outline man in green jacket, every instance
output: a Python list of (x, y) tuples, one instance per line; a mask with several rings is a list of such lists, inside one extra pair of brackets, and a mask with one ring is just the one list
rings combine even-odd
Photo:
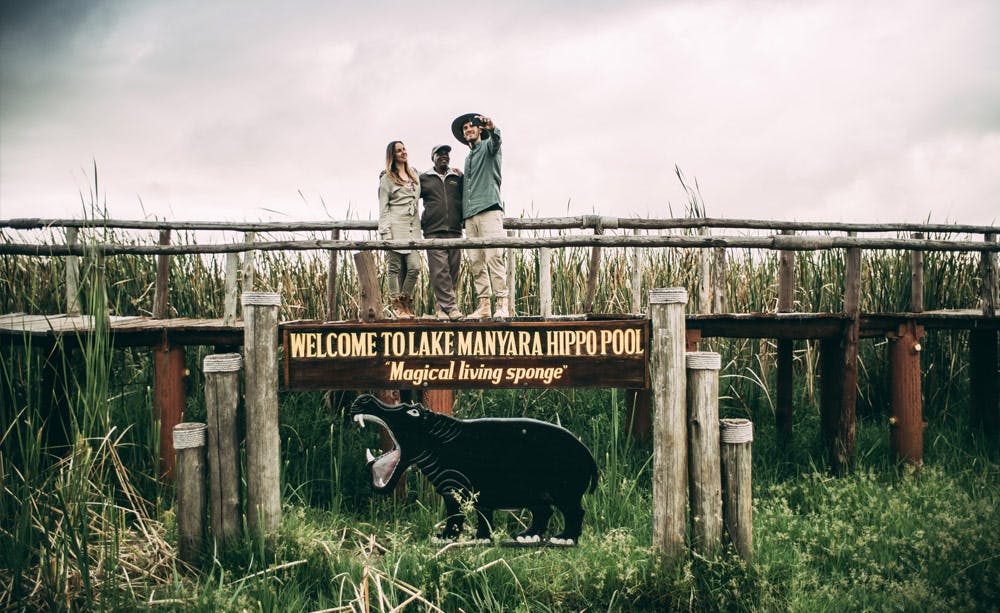
[[(471, 147), (465, 161), (463, 199), (463, 214), (467, 238), (504, 236), (503, 223), (503, 204), (500, 194), (502, 153), (500, 131), (491, 119), (475, 113), (470, 113), (457, 117), (452, 123), (452, 131), (456, 138)], [(510, 316), (503, 249), (497, 248), (471, 250), (470, 259), (479, 306), (466, 319), (506, 318)], [(496, 297), (496, 309), (491, 312), (490, 296)]]

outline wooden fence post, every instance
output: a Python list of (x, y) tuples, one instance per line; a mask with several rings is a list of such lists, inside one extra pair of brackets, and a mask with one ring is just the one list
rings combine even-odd
[[(712, 252), (711, 248), (703, 248), (699, 250), (699, 280), (698, 303), (698, 312), (701, 314), (707, 314), (711, 313), (711, 289), (712, 285), (711, 278), (711, 270)], [(703, 237), (707, 237), (711, 234), (709, 227), (700, 227), (699, 234)]]
[[(969, 337), (970, 361), (970, 402), (972, 414), (971, 422), (976, 427), (982, 429), (988, 440), (996, 440), (1000, 433), (1000, 359), (998, 359), (998, 330), (971, 330)], [(1000, 299), (1000, 269), (998, 269), (996, 252), (982, 251), (980, 265), (982, 313), (990, 317), (996, 317)], [(996, 242), (998, 236), (994, 233), (985, 234), (985, 242)]]
[(172, 445), (176, 452), (177, 473), (176, 488), (176, 510), (180, 559), (191, 565), (197, 565), (200, 561), (204, 550), (203, 545), (205, 506), (205, 443), (206, 427), (204, 423), (188, 422), (177, 424), (172, 431)]
[[(631, 312), (634, 314), (642, 314), (642, 295), (641, 291), (642, 279), (642, 248), (638, 247), (632, 248), (633, 262), (631, 281)], [(637, 236), (640, 234), (640, 230), (636, 227), (632, 233)]]
[(186, 374), (185, 363), (185, 350), (183, 346), (174, 346), (164, 343), (153, 350), (154, 366), (153, 402), (154, 415), (160, 420), (160, 474), (168, 480), (173, 479), (175, 453), (172, 434), (174, 427), (183, 421), (186, 404), (185, 379)]
[[(335, 321), (339, 319), (338, 310), (338, 297), (337, 287), (338, 281), (337, 277), (338, 271), (339, 251), (334, 250), (330, 250), (329, 255), (329, 266), (327, 280), (326, 318), (330, 321)], [(340, 229), (333, 229), (331, 232), (331, 240), (340, 240)]]
[[(517, 310), (516, 309), (517, 285), (516, 280), (516, 258), (518, 250), (514, 248), (508, 248), (506, 251), (506, 262), (508, 298), (508, 307), (510, 319), (516, 317)], [(515, 230), (507, 230), (507, 237), (516, 237), (519, 233)]]
[(366, 322), (371, 322), (382, 318), (382, 305), (381, 292), (373, 253), (368, 251), (354, 252), (353, 257), (358, 277), (360, 294), (359, 319)]
[[(909, 308), (910, 312), (919, 313), (924, 310), (924, 302), (923, 263), (923, 252), (918, 250), (914, 250), (910, 252), (911, 264), (911, 294)], [(917, 232), (913, 234), (913, 239), (923, 239), (925, 235), (921, 232)]]
[(684, 359), (685, 351), (685, 307), (688, 297), (685, 288), (650, 289), (649, 306), (652, 334), (650, 349), (650, 379), (654, 410), (653, 470), (653, 550), (668, 559), (678, 560), (684, 548), (687, 519), (687, 444), (685, 410), (686, 383)]
[(242, 524), (239, 508), (240, 462), (237, 416), (239, 401), (239, 374), (242, 364), (242, 357), (237, 353), (207, 355), (203, 360), (208, 428), (208, 462), (210, 478), (210, 515), (213, 534), (222, 549), (236, 541)]
[(920, 365), (921, 342), (925, 329), (912, 321), (900, 324), (895, 333), (888, 333), (892, 416), (890, 418), (890, 441), (895, 461), (902, 461), (918, 467), (922, 465), (923, 432), (926, 425), (922, 416), (921, 370)]
[[(589, 265), (584, 307), (583, 311), (588, 314), (593, 312), (594, 303), (601, 260), (601, 246), (593, 246), (591, 250), (590, 267)], [(598, 216), (594, 222), (594, 228), (593, 232), (595, 236), (603, 235), (603, 228), (601, 218)]]
[(223, 325), (228, 326), (234, 326), (237, 318), (237, 308), (239, 295), (238, 286), (239, 266), (240, 268), (239, 254), (235, 253), (226, 253), (225, 285), (223, 320)]
[(721, 355), (713, 352), (690, 352), (685, 355), (687, 383), (687, 413), (689, 444), (690, 504), (692, 528), (692, 545), (694, 550), (705, 557), (713, 557), (721, 547), (722, 517), (720, 450), (720, 437), (718, 409), (719, 370), (721, 366)]
[(846, 252), (844, 306), (844, 312), (851, 318), (843, 340), (841, 399), (830, 451), (831, 465), (834, 474), (843, 475), (853, 470), (855, 456), (856, 410), (858, 370), (858, 357), (860, 330), (860, 300), (861, 248), (849, 248)]
[(722, 469), (724, 522), (730, 538), (741, 557), (749, 563), (753, 558), (752, 489), (752, 457), (753, 423), (745, 419), (721, 419), (720, 426)]
[(550, 248), (543, 247), (538, 250), (539, 264), (539, 288), (540, 314), (543, 319), (551, 318), (552, 314), (552, 291), (551, 262), (552, 256)]
[(713, 275), (713, 312), (718, 313), (724, 313), (726, 310), (726, 287), (727, 271), (726, 250), (722, 247), (715, 247), (714, 252)]
[(270, 543), (277, 532), (281, 516), (280, 465), (280, 440), (278, 428), (278, 310), (282, 300), (279, 294), (267, 292), (243, 292), (242, 299), (244, 318), (244, 348), (246, 423), (247, 517), (249, 530), (254, 537)]
[[(66, 298), (66, 315), (72, 317), (81, 315), (79, 289), (79, 276), (80, 258), (77, 256), (68, 256), (65, 258)], [(79, 230), (77, 227), (66, 227), (66, 241), (67, 245), (72, 246), (79, 244), (78, 234)]]
[[(777, 339), (777, 360), (775, 417), (778, 447), (785, 451), (790, 451), (792, 442), (793, 424), (793, 339)], [(779, 253), (779, 275), (777, 309), (778, 313), (794, 312), (795, 269), (794, 252), (785, 250)], [(784, 230), (782, 234), (789, 235), (794, 234), (794, 230)]]
[[(169, 255), (162, 254), (156, 256), (156, 272), (152, 313), (153, 319), (161, 319), (167, 316), (169, 301)], [(158, 245), (170, 245), (171, 229), (160, 229)]]
[[(242, 292), (253, 292), (255, 287), (255, 251), (249, 250), (244, 252), (242, 272)], [(249, 244), (255, 242), (256, 238), (256, 233), (251, 231), (244, 234), (245, 243)]]

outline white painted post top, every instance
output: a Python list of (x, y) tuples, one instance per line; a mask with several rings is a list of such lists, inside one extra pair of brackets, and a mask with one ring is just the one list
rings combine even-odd
[(280, 294), (273, 292), (243, 292), (241, 298), (241, 302), (243, 306), (281, 306), (281, 298)]
[(240, 370), (242, 365), (242, 356), (238, 353), (226, 353), (222, 354), (212, 354), (205, 357), (203, 361), (203, 373), (228, 372), (236, 372)]
[(173, 431), (173, 441), (175, 450), (201, 447), (206, 444), (206, 439), (207, 425), (199, 422), (183, 422), (174, 426)]
[(686, 369), (708, 370), (721, 370), (721, 355), (715, 352), (687, 352), (685, 355)]
[(649, 294), (649, 304), (666, 304), (675, 303), (686, 304), (688, 300), (688, 294), (686, 288), (678, 288), (658, 288), (650, 289)]
[(749, 419), (720, 418), (720, 439), (722, 443), (739, 444), (753, 441), (753, 424)]

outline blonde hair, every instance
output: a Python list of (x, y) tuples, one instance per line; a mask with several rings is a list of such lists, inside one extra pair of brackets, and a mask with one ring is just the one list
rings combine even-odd
[[(398, 185), (404, 185), (407, 183), (397, 171), (395, 161), (395, 144), (402, 144), (402, 141), (395, 140), (390, 142), (387, 146), (386, 151), (386, 172), (394, 183)], [(406, 175), (410, 177), (411, 181), (416, 182), (419, 180), (414, 170), (409, 166), (408, 162), (404, 162), (403, 164)]]

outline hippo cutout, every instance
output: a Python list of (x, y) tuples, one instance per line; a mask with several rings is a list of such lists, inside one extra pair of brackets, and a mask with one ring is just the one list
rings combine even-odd
[(541, 543), (555, 506), (564, 516), (565, 530), (543, 543), (564, 546), (574, 545), (580, 537), (583, 517), (582, 496), (596, 487), (598, 475), (596, 463), (590, 451), (569, 431), (557, 425), (529, 418), (487, 418), (463, 420), (431, 412), (418, 403), (387, 406), (372, 395), (361, 395), (350, 407), (350, 417), (363, 428), (366, 421), (379, 424), (386, 428), (394, 448), (377, 457), (367, 450), (367, 465), (371, 472), (374, 490), (380, 493), (389, 493), (409, 466), (415, 465), (444, 499), (447, 515), (445, 526), (436, 539), (455, 540), (461, 533), (464, 522), (459, 500), (473, 500), (478, 516), (476, 539), (489, 542), (493, 512), (499, 509), (507, 510), (530, 509), (532, 516), (531, 525), (517, 536), (517, 544)]

